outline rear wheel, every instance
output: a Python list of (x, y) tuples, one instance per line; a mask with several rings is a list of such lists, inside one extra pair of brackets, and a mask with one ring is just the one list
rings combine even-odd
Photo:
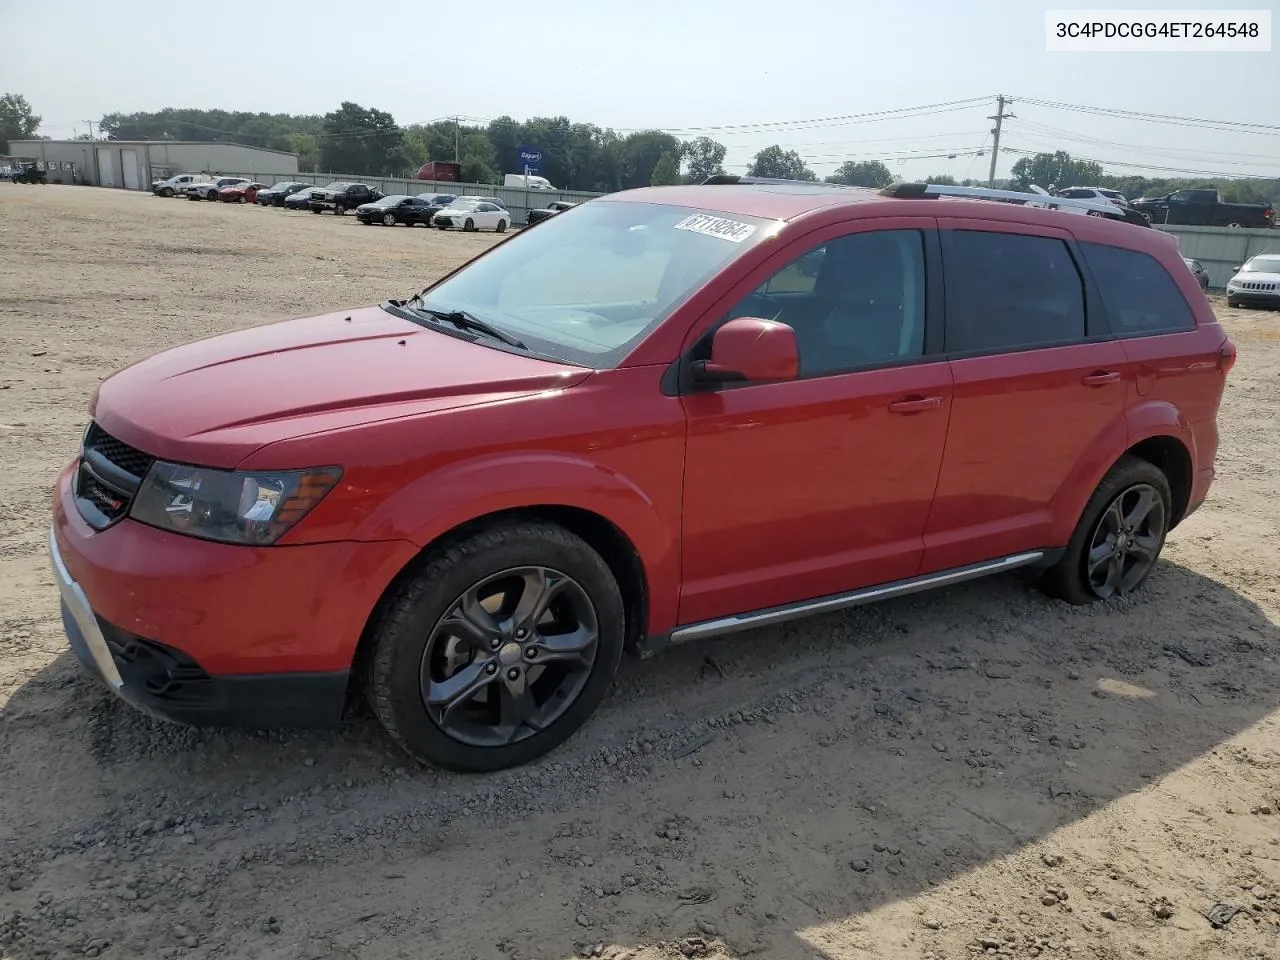
[(367, 692), (373, 709), (392, 737), (415, 758), (458, 771), (491, 771), (525, 763), (555, 748), (582, 726), (606, 694), (622, 654), (625, 616), (619, 588), (604, 560), (583, 540), (554, 524), (526, 522), (492, 526), (425, 557), (384, 602), (374, 622)]
[(1121, 458), (1099, 485), (1086, 506), (1062, 558), (1045, 573), (1042, 586), (1048, 594), (1074, 604), (1087, 604), (1130, 594), (1145, 582), (1158, 561), (1172, 518), (1172, 497), (1166, 474), (1147, 461), (1128, 455)]
[(504, 233), (507, 228), (507, 221), (501, 218), (498, 223), (496, 228), (496, 232), (500, 233)]

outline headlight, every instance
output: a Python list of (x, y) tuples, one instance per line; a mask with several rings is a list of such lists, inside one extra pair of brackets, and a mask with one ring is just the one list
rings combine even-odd
[(134, 500), (129, 516), (152, 526), (208, 540), (251, 545), (268, 545), (274, 542), (312, 510), (341, 478), (341, 470), (334, 468), (280, 472), (234, 472), (155, 461)]

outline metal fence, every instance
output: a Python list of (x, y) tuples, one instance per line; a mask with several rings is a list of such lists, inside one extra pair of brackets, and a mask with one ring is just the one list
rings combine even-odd
[(1280, 253), (1280, 229), (1252, 229), (1177, 225), (1173, 226), (1162, 225), (1155, 228), (1178, 237), (1180, 253), (1185, 257), (1199, 260), (1208, 274), (1210, 288), (1223, 289), (1237, 267), (1253, 256), (1266, 253)]
[(514, 225), (524, 225), (528, 209), (544, 208), (547, 203), (557, 200), (580, 202), (602, 195), (598, 193), (561, 190), (533, 190), (485, 184), (370, 177), (355, 175), (302, 173), (274, 174), (227, 172), (220, 176), (242, 176), (262, 183), (299, 182), (323, 186), (333, 182), (363, 183), (387, 195), (441, 194), (496, 197), (502, 201), (511, 213)]

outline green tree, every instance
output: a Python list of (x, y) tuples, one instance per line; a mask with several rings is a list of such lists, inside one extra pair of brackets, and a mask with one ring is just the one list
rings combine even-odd
[(885, 187), (892, 183), (894, 178), (887, 166), (879, 161), (849, 161), (840, 165), (835, 172), (826, 178), (826, 182), (853, 186), (874, 187)]
[(405, 167), (405, 160), (400, 151), (403, 137), (391, 114), (371, 108), (365, 108), (353, 102), (343, 102), (339, 109), (325, 115), (323, 137), (320, 148), (321, 163), (329, 172), (386, 176), (400, 172)]
[(28, 140), (34, 138), (42, 118), (34, 114), (31, 107), (23, 95), (5, 93), (0, 99), (0, 153), (7, 152), (10, 140)]
[(650, 179), (650, 185), (657, 186), (678, 184), (680, 181), (679, 166), (674, 156), (669, 152), (664, 152), (653, 169)]
[(1094, 161), (1074, 160), (1065, 150), (1052, 153), (1042, 153), (1019, 159), (1013, 166), (1011, 172), (1015, 189), (1025, 190), (1033, 184), (1045, 188), (1052, 185), (1062, 188), (1079, 185), (1096, 185), (1103, 176), (1101, 166)]
[(713, 176), (725, 174), (723, 164), (726, 153), (726, 146), (708, 137), (699, 137), (683, 144), (683, 158), (687, 168), (684, 181), (694, 184), (700, 183)]
[(756, 154), (748, 172), (752, 176), (798, 180), (815, 181), (816, 177), (795, 151), (784, 151), (780, 145), (774, 145), (761, 150)]
[(926, 177), (922, 182), (929, 184), (955, 186), (959, 184), (953, 176), (946, 174), (937, 174)]
[(298, 156), (298, 166), (300, 171), (307, 172), (316, 171), (319, 165), (320, 155), (319, 141), (315, 135), (307, 133), (295, 132), (286, 134), (287, 150)]
[(632, 133), (625, 137), (619, 145), (621, 189), (627, 189), (649, 185), (656, 167), (664, 154), (671, 154), (673, 158), (680, 156), (681, 144), (676, 138), (664, 132), (655, 130)]

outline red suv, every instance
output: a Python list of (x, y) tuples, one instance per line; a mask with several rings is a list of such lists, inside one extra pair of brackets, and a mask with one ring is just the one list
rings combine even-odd
[(872, 190), (746, 181), (634, 190), (594, 199), (501, 243), (409, 299), (238, 331), (163, 352), (112, 375), (95, 394), (81, 452), (58, 479), (50, 544), (69, 642), (83, 662), (132, 705), (180, 722), (268, 726), (336, 723), (357, 691), (410, 754), (456, 770), (501, 769), (544, 754), (580, 727), (604, 697), (623, 653), (764, 625), (1023, 567), (1041, 568), (1044, 587), (1073, 604), (1131, 593), (1151, 572), (1168, 532), (1203, 502), (1213, 477), (1219, 401), (1236, 352), (1169, 236), (1120, 222), (914, 189)]

